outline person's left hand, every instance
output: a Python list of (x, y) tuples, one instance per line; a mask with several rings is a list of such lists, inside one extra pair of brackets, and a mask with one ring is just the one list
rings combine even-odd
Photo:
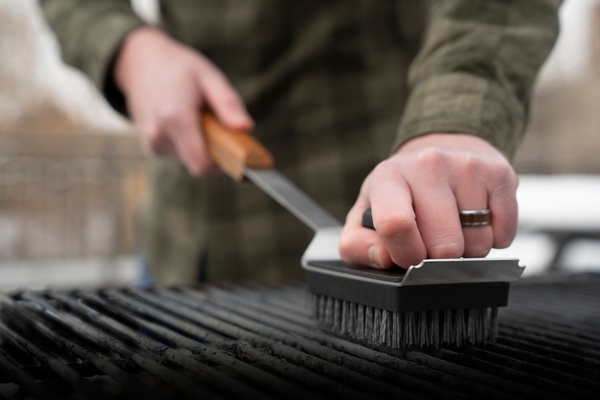
[(203, 131), (201, 110), (206, 107), (213, 112), (221, 124), (232, 130), (252, 130), (254, 123), (247, 111), (242, 98), (221, 70), (203, 54), (178, 42), (159, 29), (148, 27), (140, 27), (129, 33), (125, 39), (116, 57), (113, 72), (115, 82), (126, 98), (128, 110), (136, 125), (142, 148), (148, 155), (167, 155), (176, 156), (193, 176), (200, 176), (218, 173), (219, 169), (210, 156)]
[[(378, 165), (364, 181), (358, 199), (348, 214), (340, 240), (340, 254), (345, 262), (356, 265), (367, 265), (377, 268), (389, 268), (394, 264), (404, 268), (418, 264), (425, 258), (485, 257), (492, 247), (505, 248), (511, 243), (516, 233), (517, 225), (516, 189), (518, 185), (518, 178), (507, 159), (487, 141), (476, 136), (464, 134), (428, 134), (411, 140), (405, 144), (392, 156)], [(482, 210), (491, 209), (491, 225), (477, 227), (461, 227), (458, 210)], [(362, 227), (362, 214), (368, 207), (372, 209), (373, 223), (376, 231)]]

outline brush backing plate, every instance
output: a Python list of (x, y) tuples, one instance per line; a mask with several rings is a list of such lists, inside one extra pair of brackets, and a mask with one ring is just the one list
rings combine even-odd
[(509, 282), (488, 282), (409, 285), (405, 286), (400, 285), (407, 272), (398, 267), (387, 270), (377, 270), (372, 268), (351, 266), (340, 261), (327, 261), (321, 262), (315, 261), (309, 263), (306, 269), (308, 289), (310, 292), (391, 311), (416, 311), (473, 308), (498, 307), (506, 306), (508, 300)]

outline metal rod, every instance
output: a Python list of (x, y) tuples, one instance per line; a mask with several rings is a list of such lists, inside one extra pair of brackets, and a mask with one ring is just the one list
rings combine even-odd
[[(197, 385), (192, 381), (143, 355), (127, 346), (92, 327), (81, 320), (69, 314), (61, 312), (49, 303), (40, 297), (29, 293), (29, 297), (37, 302), (43, 307), (51, 310), (60, 315), (72, 324), (93, 338), (106, 345), (121, 356), (130, 360), (166, 383), (166, 384), (174, 386), (183, 393), (189, 396), (199, 396), (203, 398), (217, 398), (214, 394)], [(60, 293), (53, 293), (58, 299), (70, 305), (73, 311), (80, 309), (79, 305)], [(85, 317), (85, 313), (79, 310), (78, 317)]]
[[(100, 371), (115, 379), (117, 382), (121, 383), (123, 388), (136, 398), (145, 399), (163, 399), (156, 392), (151, 390), (141, 383), (137, 378), (123, 370), (114, 364), (100, 357), (69, 339), (53, 330), (61, 321), (57, 319), (54, 323), (49, 324), (46, 318), (29, 318), (38, 328), (61, 344), (68, 350), (81, 359), (87, 361)], [(32, 313), (32, 309), (25, 312)], [(61, 331), (65, 334), (65, 329)], [(81, 339), (79, 336), (76, 340)]]
[(10, 335), (33, 356), (42, 363), (49, 366), (55, 373), (77, 390), (81, 392), (91, 399), (108, 399), (109, 397), (101, 392), (72, 369), (53, 356), (42, 349), (0, 321), (0, 328)]
[[(186, 305), (194, 312), (199, 306), (205, 315), (209, 314), (223, 321), (228, 321), (240, 327), (246, 331), (237, 330), (236, 336), (244, 338), (255, 346), (269, 346), (276, 352), (287, 358), (290, 357), (308, 368), (319, 371), (327, 370), (332, 375), (350, 385), (366, 389), (372, 393), (378, 393), (382, 395), (410, 395), (401, 388), (391, 386), (384, 381), (378, 381), (367, 376), (377, 374), (376, 378), (383, 380), (399, 379), (407, 384), (406, 380), (396, 374), (392, 374), (390, 370), (373, 368), (371, 363), (365, 361), (361, 364), (358, 359), (314, 343), (299, 336), (292, 336), (262, 324), (258, 324), (241, 316), (213, 306), (209, 303), (200, 304), (196, 301), (170, 291), (162, 290), (158, 292), (162, 298), (166, 298)], [(364, 375), (355, 373), (354, 369), (360, 370)]]
[[(121, 331), (148, 348), (156, 354), (204, 378), (206, 382), (216, 385), (221, 389), (243, 399), (269, 399), (270, 396), (223, 374), (199, 362), (193, 358), (182, 353), (174, 350), (146, 336), (142, 333), (134, 331), (126, 326), (99, 313), (95, 313), (94, 317), (113, 328)], [(106, 307), (106, 303), (98, 296), (87, 292), (83, 297), (99, 303)], [(90, 304), (89, 307), (93, 308), (93, 304)]]
[[(155, 319), (163, 324), (168, 324), (181, 331), (210, 343), (220, 350), (228, 352), (245, 361), (258, 364), (267, 369), (293, 380), (298, 381), (308, 386), (320, 383), (320, 377), (294, 365), (262, 352), (242, 342), (226, 338), (218, 334), (205, 329), (188, 321), (150, 306), (115, 290), (109, 290), (109, 294), (122, 301), (119, 305), (130, 308), (133, 312), (137, 311)], [(301, 387), (290, 383), (275, 376), (258, 369), (248, 369), (244, 367), (242, 373), (252, 373), (258, 381), (278, 393), (288, 396), (292, 399), (296, 398), (301, 399), (320, 397), (306, 391)], [(197, 342), (175, 332), (169, 328), (168, 340), (175, 340), (178, 345), (196, 354), (206, 355), (206, 347)], [(324, 380), (323, 384), (335, 387), (335, 383)], [(238, 362), (238, 367), (246, 365)]]
[[(228, 322), (220, 320), (198, 310), (194, 310), (166, 298), (152, 295), (132, 288), (131, 292), (154, 305), (184, 317), (196, 323), (200, 324), (218, 332), (246, 341), (256, 348), (264, 348), (276, 355), (299, 364), (306, 368), (320, 368), (321, 372), (327, 370), (329, 376), (347, 381), (351, 378), (348, 370), (341, 370), (334, 365), (307, 355), (290, 347), (269, 339), (263, 338), (251, 332), (236, 326)], [(344, 385), (335, 385), (330, 379), (325, 379), (317, 373), (311, 373), (307, 370), (299, 369), (299, 375), (305, 377), (310, 375), (310, 379), (304, 382), (317, 389), (331, 394), (336, 393), (341, 396), (352, 398), (359, 398), (364, 397), (365, 393), (360, 394), (360, 389), (350, 389)]]
[(26, 372), (21, 369), (9, 359), (0, 350), (0, 369), (4, 370), (6, 374), (9, 374), (12, 380), (18, 384), (22, 389), (25, 392), (32, 396), (33, 398), (43, 400), (53, 400), (57, 399), (45, 390), (29, 376)]

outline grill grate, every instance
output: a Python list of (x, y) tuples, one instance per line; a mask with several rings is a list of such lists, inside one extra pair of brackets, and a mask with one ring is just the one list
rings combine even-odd
[(511, 287), (510, 307), (500, 311), (498, 342), (484, 346), (403, 349), (371, 348), (318, 331), (310, 315), (311, 301), (301, 284), (258, 285), (149, 290), (109, 289), (92, 292), (24, 292), (0, 296), (0, 398), (80, 399), (133, 398), (153, 399), (178, 398), (239, 398), (246, 399), (285, 398), (295, 399), (396, 397), (419, 398), (554, 399), (595, 398), (600, 389), (600, 274), (583, 274), (529, 279)]

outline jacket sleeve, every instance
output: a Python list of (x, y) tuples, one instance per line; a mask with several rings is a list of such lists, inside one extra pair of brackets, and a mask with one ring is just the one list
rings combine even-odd
[(89, 76), (97, 87), (102, 91), (110, 103), (119, 111), (124, 112), (124, 100), (122, 95), (116, 88), (110, 75), (111, 66), (115, 56), (123, 40), (128, 33), (145, 24), (134, 13), (128, 0), (42, 0), (41, 4), (47, 20), (57, 37), (62, 47), (62, 57), (65, 62), (81, 70)]
[(394, 152), (407, 141), (420, 135), (437, 132), (474, 134), (485, 139), (501, 151), (510, 159), (514, 154), (523, 136), (527, 119), (529, 99), (536, 74), (549, 53), (558, 33), (557, 9), (561, 0), (448, 0), (435, 2), (432, 7), (424, 44), (410, 68), (409, 79), (411, 91), (393, 148)]

